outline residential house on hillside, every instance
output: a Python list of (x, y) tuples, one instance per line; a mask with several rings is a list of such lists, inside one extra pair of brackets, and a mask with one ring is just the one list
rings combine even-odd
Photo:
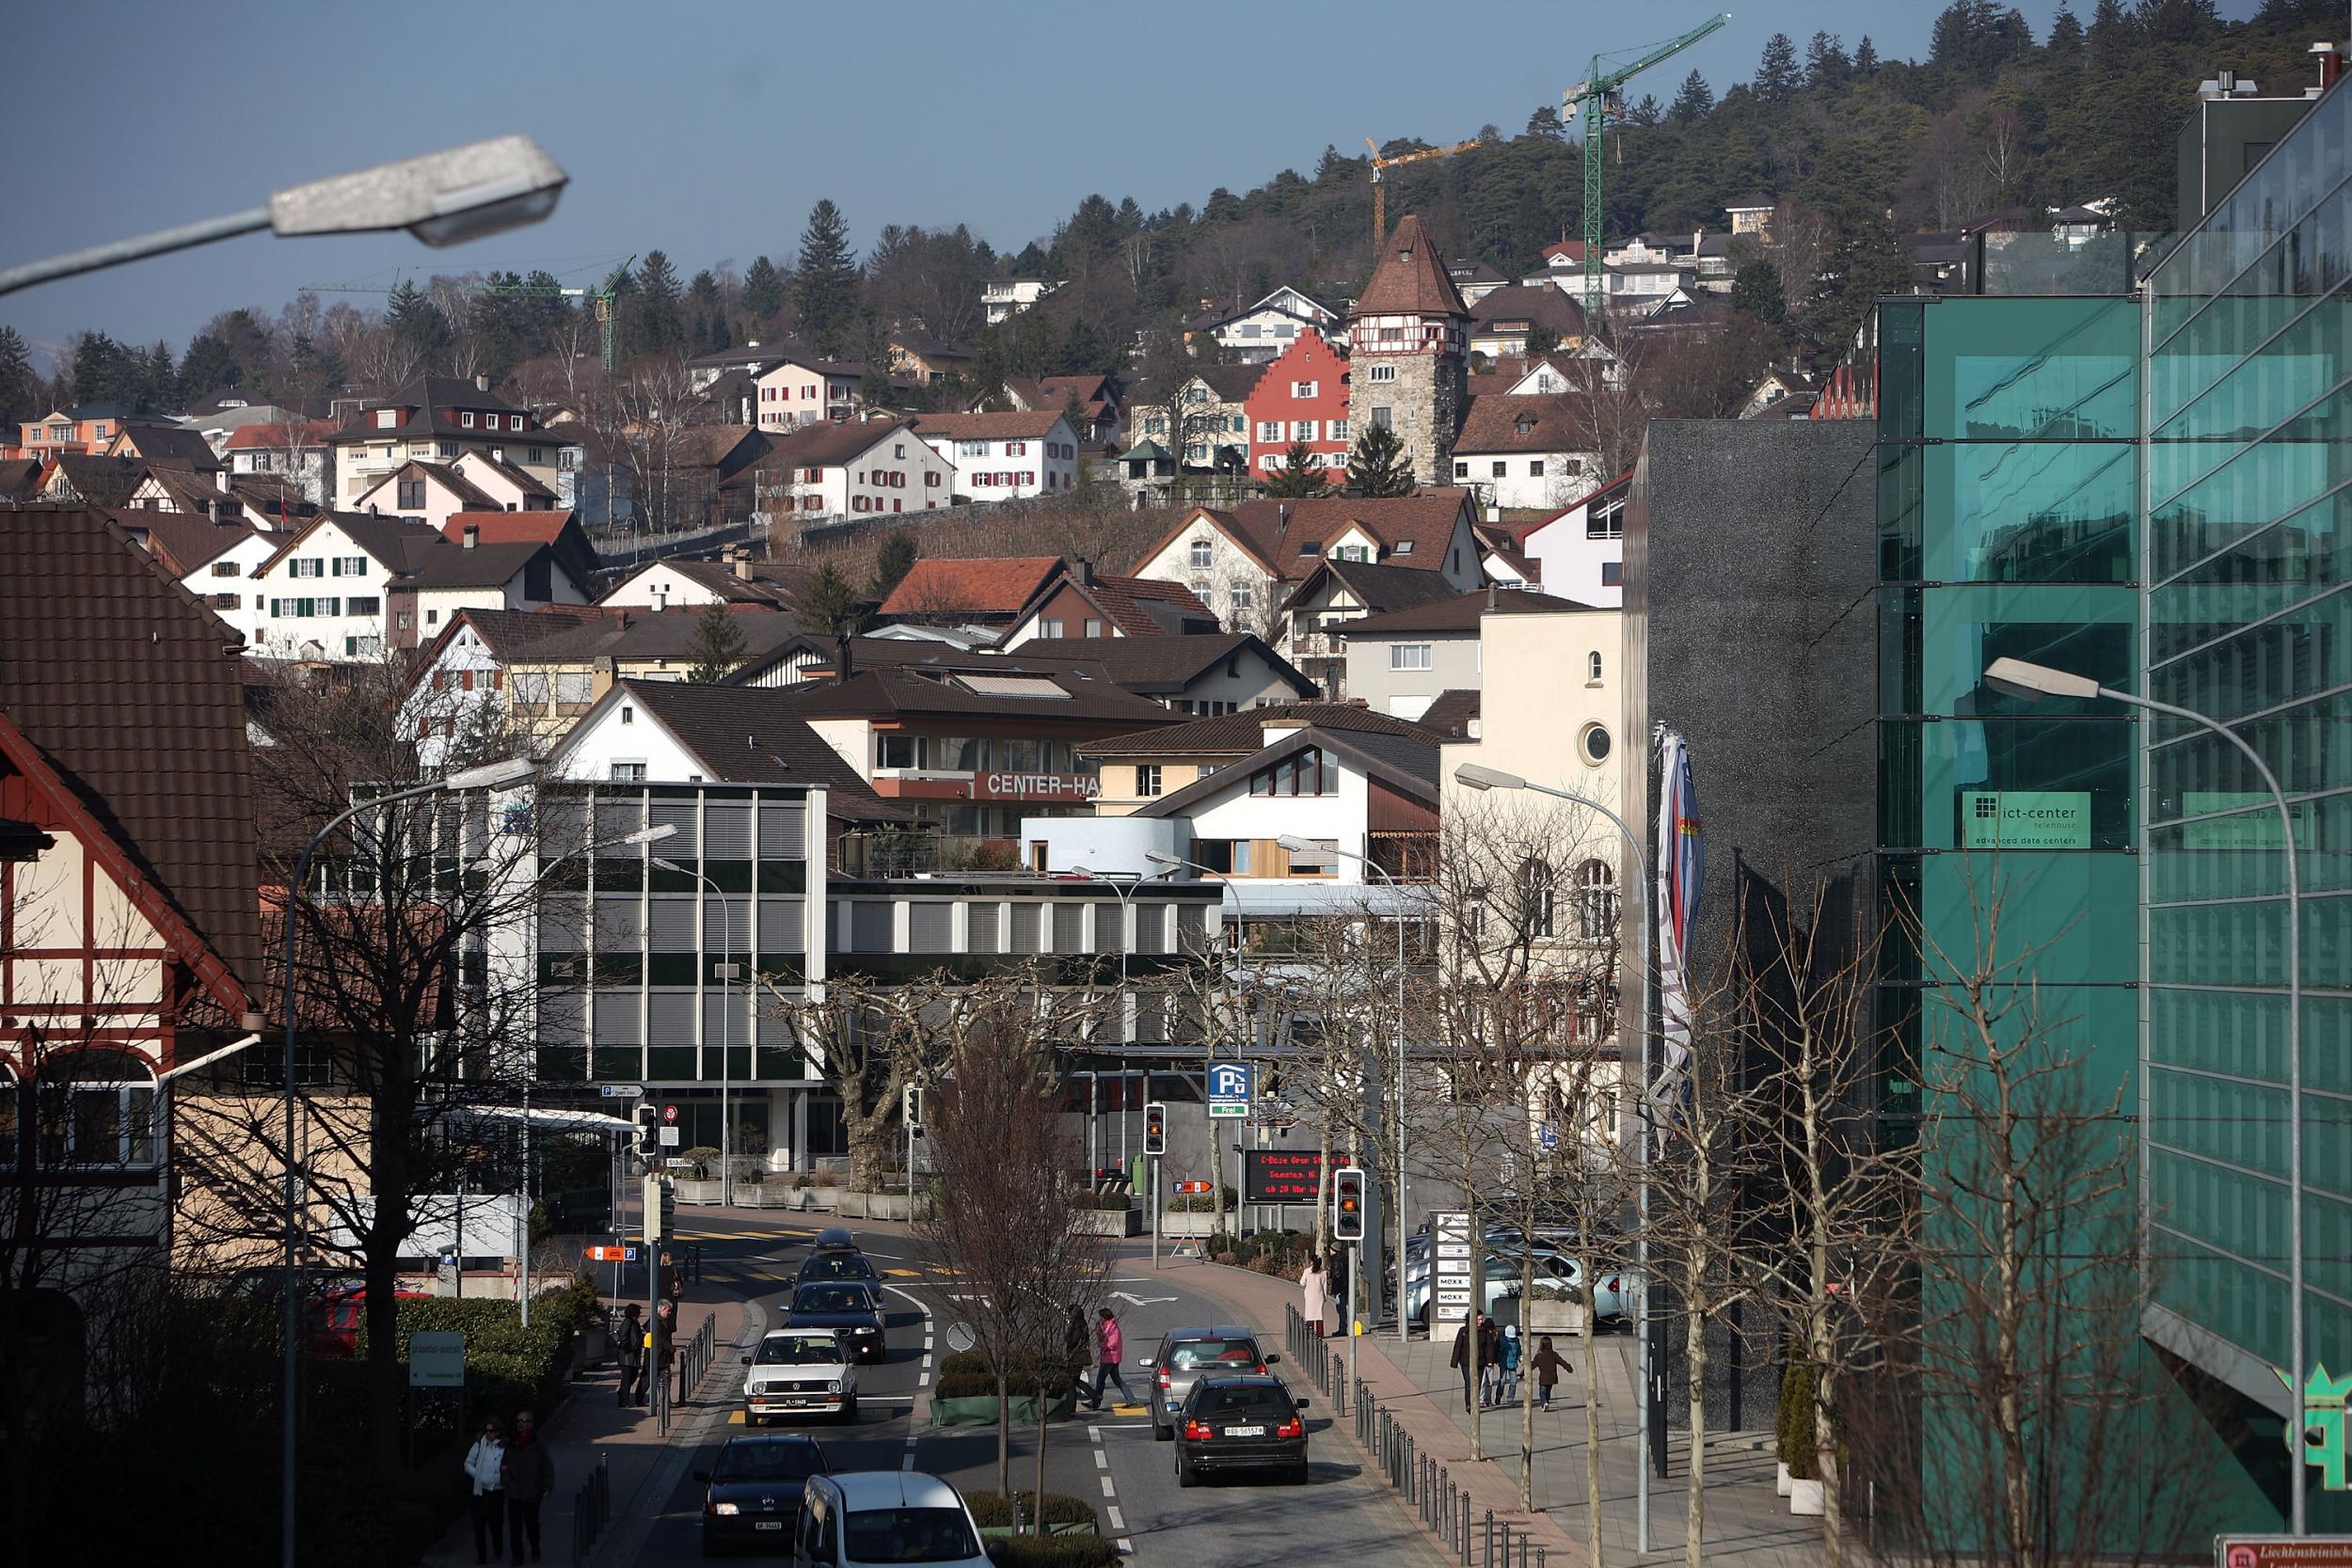
[(471, 453), (488, 456), (526, 472), (555, 499), (572, 450), (555, 434), (543, 428), (532, 414), (490, 391), (478, 381), (427, 375), (408, 384), (381, 404), (361, 410), (331, 438), (336, 474), (343, 492), (340, 503), (349, 507), (410, 460), (450, 464)]
[(715, 603), (789, 610), (816, 574), (814, 567), (753, 559), (748, 546), (734, 546), (718, 562), (667, 559), (642, 565), (612, 585), (596, 600), (600, 609), (657, 610), (701, 609)]
[[(506, 660), (508, 720), (534, 749), (544, 747), (564, 733), (618, 678), (682, 682), (700, 656), (700, 615), (672, 612), (643, 613), (612, 610), (516, 648)], [(765, 659), (779, 647), (802, 635), (796, 619), (785, 612), (740, 605), (728, 610), (744, 641), (744, 664)]]
[(1346, 697), (1401, 718), (1422, 719), (1439, 697), (1450, 690), (1479, 690), (1483, 685), (1485, 666), (1481, 629), (1484, 615), (1502, 605), (1518, 613), (1574, 612), (1590, 608), (1533, 592), (1486, 588), (1343, 623)]
[(1551, 287), (1562, 291), (1581, 301), (1583, 289), (1584, 245), (1582, 240), (1564, 240), (1545, 245), (1541, 253), (1542, 264), (1539, 270), (1521, 278), (1519, 282), (1532, 286)]
[(341, 426), (330, 420), (295, 420), (284, 422), (242, 424), (226, 434), (223, 454), (233, 476), (244, 477), (266, 476), (290, 483), (314, 507), (331, 506), (335, 496), (334, 450), (329, 439)]
[(1587, 400), (1567, 393), (1546, 396), (1481, 396), (1470, 398), (1469, 413), (1452, 449), (1454, 483), (1474, 489), (1484, 504), (1510, 509), (1559, 507), (1590, 485), (1599, 459), (1587, 411)]
[(1821, 384), (1818, 374), (1793, 364), (1769, 366), (1733, 417), (1743, 420), (1760, 417), (1767, 411), (1791, 398), (1813, 399), (1819, 396)]
[(707, 353), (686, 360), (690, 389), (697, 393), (707, 393), (722, 379), (731, 373), (741, 373), (755, 380), (791, 352), (787, 345), (777, 344), (764, 347), (755, 340), (745, 344)]
[(1280, 610), (1289, 631), (1284, 645), (1293, 662), (1320, 685), (1323, 696), (1332, 701), (1355, 698), (1346, 684), (1345, 626), (1353, 621), (1383, 613), (1412, 609), (1454, 597), (1465, 590), (1442, 574), (1345, 558), (1326, 558), (1293, 590)]
[(222, 523), (239, 523), (267, 531), (287, 532), (319, 512), (289, 482), (272, 475), (235, 476), (224, 467), (200, 472), (152, 461), (131, 494), (127, 506), (134, 510), (185, 514)]
[(700, 391), (700, 410), (690, 418), (707, 418), (720, 424), (742, 427), (755, 427), (757, 422), (758, 388), (756, 378), (741, 369), (725, 372)]
[(1577, 602), (1613, 609), (1622, 604), (1622, 575), (1625, 508), (1632, 488), (1630, 469), (1602, 484), (1523, 535), (1521, 549), (1538, 567), (1547, 591)]
[(1058, 409), (1042, 411), (914, 415), (907, 421), (920, 439), (953, 470), (953, 495), (977, 501), (1003, 500), (1058, 493), (1075, 486), (1079, 471), (1079, 436)]
[(249, 602), (248, 588), (253, 576), (274, 552), (279, 540), (244, 524), (217, 524), (205, 515), (182, 513), (125, 510), (107, 514), (133, 541), (146, 548), (173, 578), (242, 636), (252, 626), (258, 605)]
[(1316, 685), (1253, 633), (1218, 633), (1167, 637), (1032, 639), (1019, 645), (1022, 658), (1039, 660), (1082, 660), (1096, 662), (1116, 685), (1184, 714), (1214, 715), (1315, 696)]
[(1073, 424), (1081, 439), (1095, 447), (1107, 447), (1120, 438), (1126, 397), (1116, 376), (1103, 374), (1073, 374), (1031, 378), (1008, 376), (993, 392), (984, 391), (966, 404), (966, 412), (983, 412), (992, 401), (997, 401), (1016, 411), (1034, 413), (1057, 412), (1067, 414), (1073, 399), (1077, 405), (1079, 418)]
[(114, 437), (101, 449), (105, 455), (134, 458), (153, 465), (158, 464), (208, 475), (224, 465), (201, 433), (181, 426), (135, 420), (122, 424)]
[(23, 422), (18, 428), (18, 439), (0, 446), (0, 457), (43, 459), (58, 453), (92, 454), (102, 451), (127, 422), (136, 417), (127, 405), (107, 402), (96, 402), (56, 410), (38, 420)]
[(984, 316), (988, 325), (996, 325), (1033, 307), (1040, 299), (1062, 287), (1064, 281), (1032, 277), (1014, 277), (984, 280), (981, 294)]
[(1511, 284), (1511, 279), (1490, 264), (1481, 261), (1457, 261), (1448, 264), (1448, 274), (1466, 303), (1473, 308), (1487, 294)]
[(920, 558), (880, 606), (875, 619), (882, 624), (931, 625), (979, 629), (993, 641), (1010, 629), (1041, 588), (1062, 571), (1062, 560), (1051, 556), (983, 559)]
[(1531, 338), (1539, 332), (1549, 336), (1554, 348), (1572, 350), (1581, 347), (1588, 334), (1581, 306), (1563, 291), (1553, 287), (1513, 284), (1490, 290), (1470, 307), (1472, 320), (1469, 331), (1470, 351), (1491, 359), (1528, 357)]
[(578, 582), (588, 585), (601, 568), (601, 561), (574, 513), (560, 510), (520, 510), (513, 511), (469, 511), (453, 514), (441, 526), (442, 536), (452, 544), (504, 545), (528, 542), (551, 546), (560, 565)]
[(748, 487), (729, 485), (774, 450), (776, 438), (747, 424), (710, 424), (664, 428), (635, 448), (627, 465), (638, 513), (683, 529), (746, 520), (754, 508)]
[(36, 483), (36, 493), (42, 501), (106, 507), (129, 506), (136, 490), (149, 477), (148, 466), (137, 459), (89, 454), (75, 448), (55, 450), (44, 455), (42, 471)]
[(1421, 724), (1381, 713), (1360, 705), (1309, 700), (1229, 709), (1187, 722), (1085, 743), (1078, 752), (1097, 766), (1101, 790), (1095, 803), (1098, 816), (1122, 816), (1231, 767), (1275, 741), (1308, 727), (1411, 737), (1435, 745), (1441, 733)]
[(1139, 442), (1155, 443), (1175, 456), (1185, 470), (1241, 472), (1248, 464), (1248, 424), (1246, 404), (1265, 365), (1204, 365), (1171, 389), (1141, 381), (1132, 389), (1128, 420), (1129, 434)]
[(564, 565), (553, 545), (528, 539), (500, 544), (483, 543), (475, 533), (455, 546), (444, 541), (420, 558), (411, 571), (392, 583), (389, 592), (392, 647), (405, 649), (431, 639), (458, 611), (469, 609), (528, 610), (549, 605), (586, 606), (590, 597), (588, 584)]
[(896, 333), (889, 340), (890, 369), (895, 375), (904, 376), (916, 386), (928, 386), (969, 373), (974, 356), (968, 347), (915, 333)]
[(758, 373), (758, 426), (764, 433), (780, 434), (818, 422), (850, 419), (863, 405), (861, 388), (868, 368), (863, 363), (830, 361), (798, 350), (779, 356), (771, 366)]
[(1760, 192), (1753, 193), (1726, 205), (1724, 210), (1729, 219), (1731, 232), (1734, 236), (1754, 235), (1761, 239), (1769, 238), (1770, 229), (1776, 211), (1776, 199)]
[(1183, 584), (1167, 580), (1097, 574), (1087, 560), (1061, 565), (1036, 587), (1016, 615), (999, 646), (1008, 652), (1033, 639), (1108, 640), (1215, 633), (1219, 629), (1216, 614)]
[(770, 450), (720, 485), (729, 514), (767, 514), (788, 531), (861, 516), (940, 509), (949, 505), (954, 467), (935, 454), (904, 419), (862, 414), (853, 420), (810, 423), (773, 437)]
[(1329, 470), (1344, 470), (1350, 443), (1348, 359), (1318, 331), (1296, 338), (1266, 367), (1244, 403), (1250, 433), (1249, 467), (1261, 480), (1286, 467), (1292, 445), (1304, 442), (1313, 466)]
[(455, 466), (418, 460), (409, 462), (386, 474), (354, 499), (351, 512), (393, 515), (440, 531), (450, 517), (460, 512), (493, 512), (505, 510), (504, 505)]
[(446, 618), (437, 634), (427, 640), (411, 666), (402, 703), (400, 732), (415, 737), (421, 767), (431, 773), (447, 766), (453, 749), (484, 738), (508, 736), (521, 728), (511, 710), (513, 666), (518, 657), (533, 644), (604, 617), (593, 609), (542, 607), (532, 610), (459, 609)]
[(1339, 312), (1300, 290), (1286, 284), (1252, 304), (1220, 308), (1204, 299), (1198, 313), (1182, 324), (1184, 341), (1198, 354), (1198, 340), (1209, 341), (1242, 364), (1263, 364), (1278, 357), (1303, 335), (1315, 334), (1336, 339), (1344, 335), (1344, 325)]
[(434, 529), (406, 519), (360, 514), (324, 514), (289, 536), (281, 536), (274, 552), (253, 572), (252, 604), (244, 626), (247, 647), (260, 657), (277, 659), (329, 660), (378, 658), (399, 634), (416, 629), (393, 626), (387, 604), (393, 583), (411, 573), (431, 550), (450, 547)]

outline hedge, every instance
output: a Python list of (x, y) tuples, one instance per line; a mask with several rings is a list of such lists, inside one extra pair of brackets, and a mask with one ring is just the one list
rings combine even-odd
[[(575, 1333), (596, 1319), (601, 1306), (595, 1285), (583, 1277), (561, 1291), (533, 1296), (532, 1322), (527, 1328), (521, 1323), (518, 1305), (513, 1301), (437, 1297), (399, 1302), (397, 1319), (399, 1360), (406, 1362), (410, 1341), (417, 1333), (459, 1332), (466, 1336), (468, 1404), (472, 1415), (495, 1414), (509, 1421), (516, 1409), (548, 1404), (563, 1389)], [(356, 1354), (364, 1361), (368, 1354), (368, 1332), (363, 1319)]]
[[(1091, 1533), (1099, 1529), (1099, 1520), (1093, 1508), (1082, 1498), (1050, 1492), (1045, 1494), (1045, 1523), (1049, 1526), (1077, 1526)], [(1009, 1527), (1013, 1522), (1011, 1507), (1005, 1494), (989, 1491), (962, 1494), (977, 1525), (983, 1528)], [(1023, 1489), (1011, 1495), (1019, 1500), (1025, 1520), (1034, 1521), (1036, 1514), (1036, 1492)]]
[[(1167, 1202), (1167, 1212), (1176, 1213), (1208, 1213), (1219, 1212), (1214, 1194), (1180, 1195)], [(1238, 1193), (1229, 1185), (1223, 1189), (1223, 1212), (1232, 1214), (1239, 1209)]]
[(1116, 1540), (1103, 1537), (1073, 1534), (1056, 1536), (1021, 1535), (993, 1538), (1002, 1549), (993, 1560), (999, 1568), (1117, 1568), (1121, 1561)]

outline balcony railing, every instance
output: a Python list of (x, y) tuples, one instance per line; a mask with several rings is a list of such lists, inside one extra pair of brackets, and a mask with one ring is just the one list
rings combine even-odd
[(1020, 869), (1019, 845), (1013, 840), (982, 836), (901, 832), (845, 833), (837, 842), (834, 873), (850, 879), (882, 879), (977, 872), (1009, 872)]

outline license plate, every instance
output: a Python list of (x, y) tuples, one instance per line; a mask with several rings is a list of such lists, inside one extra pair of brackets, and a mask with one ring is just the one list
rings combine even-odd
[(783, 1525), (783, 1521), (755, 1520), (755, 1529), (758, 1531), (781, 1531)]
[(1265, 1429), (1260, 1424), (1250, 1426), (1230, 1426), (1224, 1429), (1224, 1435), (1231, 1437), (1263, 1437), (1265, 1433)]

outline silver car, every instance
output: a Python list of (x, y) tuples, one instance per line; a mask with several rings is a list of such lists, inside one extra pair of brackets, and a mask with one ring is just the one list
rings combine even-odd
[(1229, 1325), (1183, 1328), (1171, 1331), (1161, 1339), (1154, 1354), (1138, 1364), (1152, 1374), (1148, 1406), (1154, 1440), (1168, 1441), (1174, 1437), (1174, 1421), (1200, 1375), (1261, 1374), (1281, 1359), (1278, 1354), (1262, 1353), (1252, 1330)]

